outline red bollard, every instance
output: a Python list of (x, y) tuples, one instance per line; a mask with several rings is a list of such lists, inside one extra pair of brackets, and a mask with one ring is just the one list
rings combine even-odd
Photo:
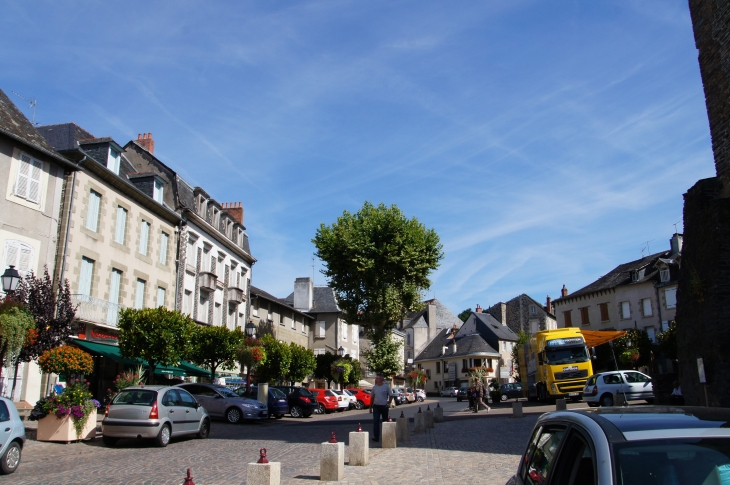
[(329, 443), (338, 443), (336, 439), (336, 436), (334, 431), (332, 432), (331, 433), (331, 437)]
[(260, 459), (256, 462), (260, 464), (265, 464), (269, 463), (269, 462), (266, 456), (267, 452), (268, 451), (264, 448), (260, 449)]
[(187, 470), (187, 475), (183, 483), (183, 485), (195, 485), (193, 481), (193, 477), (191, 475), (191, 470), (189, 467)]
[(361, 425), (361, 423), (358, 423), (358, 427), (357, 432), (361, 432), (363, 431)]

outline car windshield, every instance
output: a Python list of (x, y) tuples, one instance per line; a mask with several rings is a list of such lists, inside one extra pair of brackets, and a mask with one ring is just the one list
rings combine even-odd
[(240, 397), (237, 393), (225, 387), (216, 387), (215, 390), (225, 397), (230, 398), (236, 398)]
[(585, 345), (580, 346), (553, 348), (547, 349), (547, 360), (549, 364), (557, 364), (580, 363), (589, 361), (589, 357), (587, 349)]
[(286, 396), (280, 389), (272, 388), (271, 387), (270, 392), (274, 397), (275, 398), (279, 399), (283, 399), (287, 397)]
[(136, 405), (147, 406), (152, 406), (156, 400), (157, 392), (148, 390), (123, 390), (115, 397), (112, 404)]
[(723, 485), (730, 483), (730, 440), (717, 438), (697, 439), (678, 439), (631, 441), (613, 445), (619, 482), (626, 485), (656, 483), (656, 477), (662, 477), (661, 483)]

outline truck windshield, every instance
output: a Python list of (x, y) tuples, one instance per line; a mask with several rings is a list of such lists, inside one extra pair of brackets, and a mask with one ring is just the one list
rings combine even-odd
[(580, 346), (553, 348), (547, 350), (547, 360), (549, 364), (557, 364), (580, 363), (589, 361), (589, 357), (587, 349), (585, 345)]

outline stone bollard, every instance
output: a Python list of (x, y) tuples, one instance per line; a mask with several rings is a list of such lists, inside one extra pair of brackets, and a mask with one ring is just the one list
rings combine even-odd
[(369, 463), (369, 432), (363, 432), (360, 424), (358, 424), (358, 430), (354, 432), (349, 432), (349, 466), (367, 466)]
[(516, 401), (512, 403), (512, 407), (513, 413), (512, 417), (519, 418), (520, 418), (524, 417), (523, 413), (522, 402), (518, 401)]
[(280, 485), (280, 462), (269, 462), (266, 457), (266, 449), (262, 448), (260, 451), (260, 459), (255, 463), (249, 463), (247, 466), (247, 478), (246, 483), (249, 485)]
[(396, 419), (397, 435), (397, 442), (406, 442), (410, 441), (409, 421), (407, 417), (405, 417), (403, 411), (400, 417)]
[(321, 443), (320, 478), (321, 481), (341, 481), (344, 477), (344, 443), (336, 441), (335, 432), (332, 432), (332, 436), (329, 442)]
[(268, 404), (268, 390), (269, 386), (268, 383), (259, 383), (258, 386), (258, 390), (257, 399), (258, 401), (263, 403), (264, 404)]
[(563, 411), (567, 409), (567, 407), (566, 400), (563, 398), (556, 400), (556, 411)]
[(626, 396), (622, 393), (617, 391), (614, 401), (614, 406), (625, 406), (627, 405), (625, 397)]
[(430, 409), (430, 405), (428, 405), (427, 408), (425, 415), (425, 423), (427, 428), (434, 428), (434, 412)]
[(396, 448), (397, 444), (397, 423), (390, 418), (388, 422), (383, 422), (382, 427), (382, 448)]
[(419, 411), (414, 414), (414, 433), (421, 433), (425, 432), (425, 415), (426, 414), (422, 413), (420, 406)]
[(444, 421), (443, 410), (443, 409), (438, 402), (437, 406), (434, 411), (434, 421), (439, 423)]

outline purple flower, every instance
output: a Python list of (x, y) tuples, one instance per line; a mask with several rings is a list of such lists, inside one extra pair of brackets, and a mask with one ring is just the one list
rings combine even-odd
[(84, 409), (80, 406), (76, 405), (71, 408), (71, 412), (75, 418), (83, 418), (85, 415)]
[(101, 403), (98, 401), (94, 399), (91, 400), (94, 404), (96, 408), (100, 408), (101, 407)]

